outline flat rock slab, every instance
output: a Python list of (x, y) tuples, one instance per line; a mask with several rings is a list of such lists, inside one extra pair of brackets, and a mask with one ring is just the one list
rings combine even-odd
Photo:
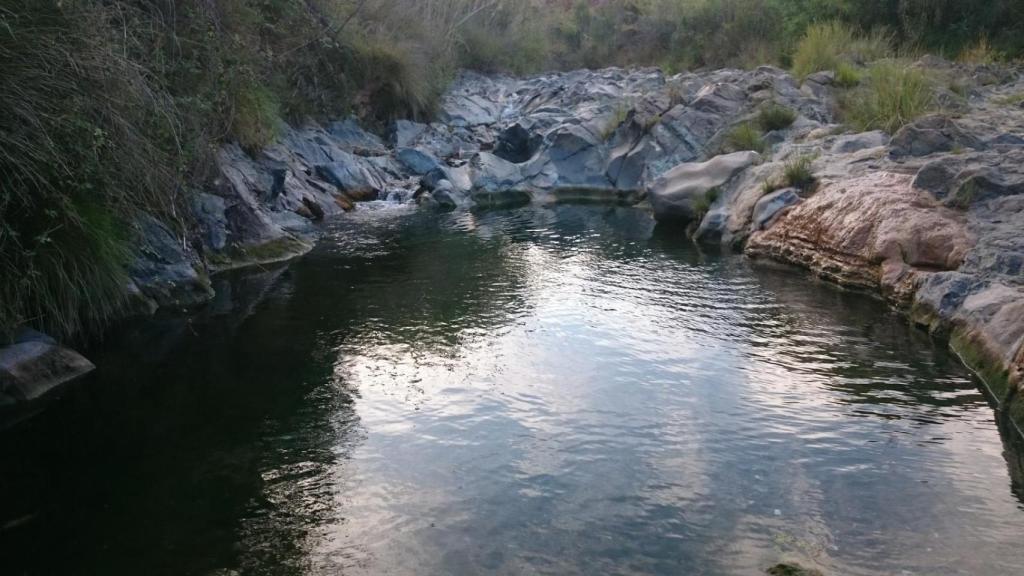
[(73, 350), (42, 339), (17, 343), (0, 349), (0, 393), (19, 401), (29, 401), (38, 399), (56, 388), (71, 382), (93, 371), (96, 367), (88, 360)]

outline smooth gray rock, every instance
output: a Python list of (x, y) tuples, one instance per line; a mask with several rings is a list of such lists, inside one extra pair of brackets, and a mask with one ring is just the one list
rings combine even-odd
[(520, 166), (487, 152), (480, 152), (470, 161), (470, 169), (473, 193), (482, 192), (489, 194), (498, 194), (505, 190), (516, 188), (522, 184), (523, 176)]
[(347, 193), (355, 199), (374, 199), (380, 191), (384, 189), (384, 183), (371, 172), (356, 157), (346, 153), (337, 161), (327, 164), (322, 164), (315, 166), (316, 173), (322, 179)]
[(395, 148), (402, 148), (414, 146), (417, 140), (429, 127), (425, 124), (402, 119), (396, 121), (393, 127), (391, 138), (392, 144)]
[(660, 221), (675, 221), (688, 222), (697, 218), (696, 204), (712, 189), (723, 186), (738, 173), (760, 161), (760, 155), (752, 150), (719, 156), (702, 163), (684, 163), (670, 170), (653, 182), (648, 191), (648, 196), (656, 219)]
[(838, 136), (832, 146), (832, 153), (843, 154), (851, 153), (866, 149), (874, 148), (887, 145), (891, 139), (884, 131), (873, 131), (850, 135)]
[(439, 159), (428, 151), (422, 148), (417, 147), (415, 148), (403, 148), (398, 150), (396, 154), (396, 159), (414, 175), (424, 175), (436, 169), (442, 168), (443, 166)]
[(383, 141), (377, 136), (362, 129), (355, 118), (350, 117), (344, 120), (331, 123), (328, 127), (328, 132), (338, 141), (338, 145), (345, 151), (359, 155), (372, 156), (386, 154), (387, 149)]
[(770, 225), (783, 209), (798, 204), (802, 200), (799, 194), (799, 189), (793, 188), (786, 188), (768, 194), (762, 197), (755, 205), (752, 215), (752, 222), (755, 230), (760, 230), (769, 227)]

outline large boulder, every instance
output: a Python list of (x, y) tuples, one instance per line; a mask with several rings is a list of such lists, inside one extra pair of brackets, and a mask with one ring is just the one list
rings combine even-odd
[(473, 200), (479, 204), (488, 206), (509, 205), (521, 204), (529, 201), (530, 197), (524, 186), (524, 177), (520, 166), (487, 152), (480, 152), (474, 156), (470, 163), (470, 169), (472, 185), (471, 193)]
[(429, 173), (433, 170), (442, 168), (443, 166), (439, 159), (427, 150), (419, 147), (412, 148), (403, 148), (397, 151), (396, 158), (410, 173), (419, 176)]
[(681, 164), (670, 170), (654, 181), (648, 189), (648, 196), (656, 219), (660, 221), (678, 221), (686, 223), (698, 219), (700, 204), (711, 201), (708, 195), (712, 190), (723, 186), (741, 171), (760, 161), (760, 154), (750, 151), (718, 156), (705, 162)]
[(940, 152), (949, 152), (964, 148), (983, 149), (983, 143), (977, 136), (963, 128), (956, 120), (940, 115), (931, 115), (920, 119), (901, 128), (892, 139), (892, 153), (894, 157), (907, 156), (913, 156), (918, 157)]
[(753, 233), (747, 245), (747, 253), (756, 256), (766, 256), (800, 265), (840, 284), (880, 291), (906, 305), (921, 274), (959, 268), (973, 243), (963, 214), (942, 205), (929, 195), (913, 188), (911, 176), (885, 172), (876, 172), (839, 182), (827, 184), (813, 196), (781, 215), (773, 226)]
[(386, 185), (356, 157), (345, 153), (330, 163), (320, 164), (315, 167), (319, 177), (346, 193), (350, 197), (357, 200), (368, 199), (375, 199)]

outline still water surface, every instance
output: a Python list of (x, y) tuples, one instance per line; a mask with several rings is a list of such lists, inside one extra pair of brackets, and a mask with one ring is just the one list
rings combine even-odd
[(657, 231), (646, 213), (624, 208), (536, 207), (502, 213), (431, 215), (397, 208), (363, 210), (335, 223), (317, 250), (292, 265), (220, 278), (218, 299), (204, 314), (123, 329), (92, 353), (100, 372), (41, 417), (0, 437), (0, 553), (6, 574), (170, 575), (497, 574), (758, 574), (777, 562), (791, 559), (836, 575), (1007, 575), (1024, 573), (1024, 507), (1018, 482), (1021, 457), (1002, 442), (989, 404), (958, 360), (873, 299), (838, 291), (792, 271), (764, 268), (737, 256), (702, 254), (676, 235)]

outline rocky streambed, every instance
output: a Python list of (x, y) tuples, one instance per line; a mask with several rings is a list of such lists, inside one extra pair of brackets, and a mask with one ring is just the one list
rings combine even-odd
[[(417, 204), (424, 210), (478, 209), (534, 203), (592, 202), (647, 205), (656, 220), (701, 244), (743, 251), (750, 256), (796, 264), (841, 285), (880, 294), (921, 326), (949, 340), (954, 350), (983, 377), (1005, 413), (1024, 423), (1024, 202), (1024, 107), (1019, 103), (1024, 83), (1019, 70), (953, 65), (932, 58), (919, 64), (955, 81), (961, 94), (940, 88), (936, 96), (944, 108), (895, 132), (854, 133), (838, 122), (832, 74), (818, 72), (801, 83), (785, 71), (770, 67), (666, 75), (655, 69), (578, 71), (522, 79), (465, 73), (450, 87), (436, 123), (396, 122), (385, 138), (369, 133), (352, 120), (285, 128), (275, 144), (257, 153), (226, 145), (219, 153), (216, 186), (195, 195), (192, 220), (183, 236), (151, 217), (137, 223), (140, 256), (132, 267), (132, 291), (140, 313), (197, 306), (214, 296), (208, 275), (225, 269), (286, 259), (310, 250), (319, 232), (318, 221), (355, 210), (368, 199)], [(1, 397), (8, 405), (31, 400), (91, 368), (86, 360), (28, 332), (15, 345), (0, 352)], [(793, 111), (792, 123), (764, 134), (762, 151), (737, 151), (729, 136), (737, 127), (757, 120), (765, 106)], [(51, 357), (52, 385), (40, 388), (31, 366)], [(794, 182), (794, 169), (812, 177)]]

